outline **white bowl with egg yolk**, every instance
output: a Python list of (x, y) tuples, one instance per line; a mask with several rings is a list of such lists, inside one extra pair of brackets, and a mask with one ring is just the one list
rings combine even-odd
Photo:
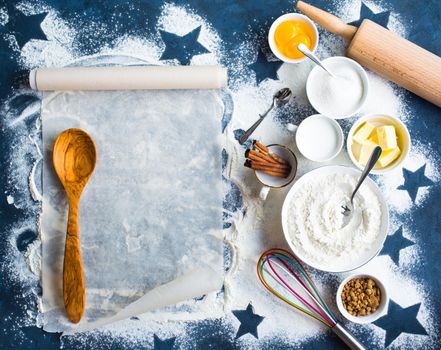
[(376, 126), (389, 125), (394, 125), (397, 136), (397, 143), (401, 152), (398, 158), (385, 167), (382, 167), (377, 164), (370, 173), (378, 175), (388, 172), (402, 164), (406, 158), (410, 150), (411, 140), (409, 132), (405, 124), (398, 118), (390, 115), (382, 114), (370, 114), (372, 115), (367, 115), (360, 118), (355, 122), (348, 133), (347, 142), (347, 150), (351, 160), (358, 169), (364, 169), (364, 165), (360, 164), (354, 154), (354, 145), (353, 136), (366, 121), (368, 121)]
[(308, 59), (306, 56), (299, 58), (290, 58), (284, 55), (277, 47), (275, 39), (275, 33), (278, 26), (282, 23), (286, 21), (300, 21), (306, 23), (312, 30), (314, 34), (314, 44), (311, 49), (312, 53), (316, 51), (318, 45), (319, 35), (318, 30), (315, 24), (306, 16), (301, 14), (295, 13), (287, 13), (277, 18), (273, 23), (270, 28), (268, 35), (268, 40), (270, 48), (274, 55), (282, 61), (288, 63), (299, 63)]

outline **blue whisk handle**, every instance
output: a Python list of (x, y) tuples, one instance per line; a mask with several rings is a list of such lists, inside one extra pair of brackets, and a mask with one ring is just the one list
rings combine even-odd
[(348, 347), (352, 350), (366, 350), (365, 346), (353, 335), (342, 325), (338, 323), (333, 327), (331, 329)]

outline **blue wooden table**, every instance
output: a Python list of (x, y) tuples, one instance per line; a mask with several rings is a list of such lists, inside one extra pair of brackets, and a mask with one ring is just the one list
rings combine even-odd
[[(0, 349), (58, 349), (62, 344), (64, 349), (119, 349), (123, 348), (168, 349), (188, 348), (197, 349), (239, 349), (237, 338), (248, 336), (258, 337), (258, 328), (266, 315), (256, 315), (251, 308), (232, 311), (240, 324), (235, 331), (237, 337), (230, 337), (231, 330), (225, 330), (219, 320), (188, 323), (186, 332), (194, 338), (191, 344), (181, 342), (178, 334), (166, 338), (155, 335), (143, 343), (121, 342), (116, 336), (107, 335), (78, 338), (67, 337), (60, 341), (60, 335), (45, 333), (32, 322), (27, 321), (36, 311), (36, 295), (29, 295), (29, 290), (38, 286), (38, 279), (25, 283), (13, 273), (11, 258), (19, 259), (24, 256), (27, 246), (37, 239), (37, 225), (16, 228), (18, 224), (29, 217), (37, 219), (39, 204), (26, 208), (25, 202), (8, 196), (11, 191), (10, 157), (17, 142), (15, 131), (2, 120), (0, 140), (1, 173), (0, 224)], [(161, 10), (163, 0), (136, 0), (132, 1), (110, 0), (46, 0), (21, 3), (7, 0), (0, 2), (0, 106), (3, 114), (13, 111), (21, 112), (39, 97), (34, 94), (20, 91), (20, 78), (29, 68), (29, 64), (23, 61), (23, 49), (30, 49), (30, 43), (49, 40), (43, 21), (54, 13), (74, 27), (75, 35), (69, 39), (70, 48), (74, 47), (77, 57), (92, 55), (106, 46), (112, 47), (117, 39), (129, 34), (140, 38), (157, 30), (153, 25)], [(412, 206), (411, 219), (402, 217), (407, 224), (389, 236), (382, 253), (390, 256), (400, 270), (399, 255), (401, 249), (417, 244), (422, 259), (408, 271), (417, 283), (424, 284), (434, 330), (430, 335), (417, 317), (421, 304), (403, 307), (391, 300), (387, 316), (377, 321), (376, 326), (382, 328), (386, 333), (384, 346), (395, 347), (394, 342), (402, 333), (428, 336), (434, 347), (441, 348), (441, 268), (439, 262), (441, 239), (441, 186), (426, 174), (426, 168), (403, 169), (403, 178), (399, 190), (407, 191), (414, 203), (421, 187), (429, 190), (423, 201)], [(249, 62), (249, 66), (256, 76), (256, 85), (267, 79), (278, 79), (277, 71), (281, 63), (276, 61), (268, 62), (261, 49), (266, 46), (265, 35), (273, 19), (284, 13), (292, 11), (293, 3), (289, 1), (272, 1), (194, 0), (188, 2), (177, 0), (175, 5), (190, 6), (193, 11), (207, 20), (222, 39), (226, 65), (233, 63), (235, 54), (238, 43), (248, 40), (259, 54), (255, 60)], [(384, 0), (380, 3), (384, 11), (376, 11), (370, 2), (361, 5), (358, 18), (369, 18), (387, 27), (390, 14), (398, 15), (406, 26), (409, 39), (441, 56), (441, 2), (435, 0), (419, 1)], [(408, 125), (412, 136), (421, 145), (426, 145), (437, 162), (437, 167), (441, 166), (441, 110), (412, 94), (402, 91), (413, 116)], [(188, 65), (192, 59), (209, 51), (198, 39), (201, 29), (197, 25), (185, 35), (160, 31), (163, 49), (160, 59)], [(310, 342), (305, 348), (316, 349), (342, 348), (341, 342), (329, 333)], [(267, 349), (285, 349), (296, 347), (280, 339), (260, 345)], [(336, 1), (314, 0), (310, 3), (331, 11), (340, 3)], [(230, 212), (242, 200), (239, 193), (230, 193), (227, 203)], [(404, 237), (403, 230), (409, 230), (419, 237), (417, 243)], [(419, 340), (406, 346), (413, 349), (422, 348)], [(370, 340), (369, 330), (362, 334), (362, 340)], [(11, 230), (20, 234), (11, 241)], [(90, 29), (92, 22), (96, 24), (97, 33)], [(360, 8), (359, 1), (350, 1), (355, 7)], [(251, 32), (256, 34), (252, 39), (244, 35)], [(22, 154), (24, 162), (31, 156)]]

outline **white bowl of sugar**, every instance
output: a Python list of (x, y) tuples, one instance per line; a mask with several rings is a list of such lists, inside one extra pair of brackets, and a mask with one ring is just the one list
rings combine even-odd
[(313, 68), (308, 77), (306, 87), (307, 96), (312, 106), (321, 114), (336, 119), (341, 119), (350, 117), (357, 113), (364, 104), (367, 98), (369, 89), (369, 81), (365, 70), (355, 61), (346, 57), (336, 56), (325, 59), (321, 62), (336, 76), (334, 78), (330, 75), (319, 66)]

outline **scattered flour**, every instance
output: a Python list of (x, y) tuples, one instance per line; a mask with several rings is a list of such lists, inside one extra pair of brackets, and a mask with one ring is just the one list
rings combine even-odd
[[(333, 4), (332, 8), (334, 9), (333, 14), (339, 17), (344, 21), (348, 23), (358, 19), (360, 14), (361, 2), (352, 0), (333, 0)], [(392, 11), (389, 18), (388, 29), (403, 37), (407, 36), (407, 31), (403, 21), (400, 15)], [(371, 9), (375, 13), (377, 13), (394, 10), (393, 9), (385, 6), (385, 1), (363, 0), (364, 4)]]
[(9, 16), (5, 8), (0, 8), (0, 25), (4, 25), (8, 22), (9, 18)]
[[(403, 164), (403, 167), (411, 171), (415, 171), (426, 164), (425, 175), (435, 183), (441, 179), (441, 175), (440, 171), (435, 165), (435, 152), (430, 149), (434, 146), (433, 145), (423, 144), (424, 141), (414, 140), (412, 142), (411, 151)], [(384, 191), (386, 199), (391, 206), (398, 212), (403, 214), (411, 211), (416, 204), (418, 206), (422, 204), (429, 193), (429, 187), (419, 187), (414, 203), (406, 190)], [(387, 189), (396, 189), (404, 183), (402, 175), (402, 167), (394, 169), (383, 176), (379, 178), (380, 187), (384, 190)]]
[[(202, 45), (210, 51), (210, 53), (195, 56), (192, 60), (192, 64), (198, 65), (203, 64), (219, 64), (223, 57), (223, 52), (222, 41), (217, 33), (208, 21), (196, 13), (188, 7), (184, 7), (178, 6), (172, 3), (165, 3), (162, 8), (162, 15), (158, 18), (157, 29), (177, 34), (177, 35), (182, 36), (196, 28), (202, 26), (198, 40)], [(165, 47), (160, 47), (161, 53)], [(176, 21), (179, 17), (180, 21)]]
[(41, 242), (40, 240), (36, 240), (33, 242), (28, 246), (24, 256), (31, 272), (37, 276), (40, 277), (41, 269)]
[(14, 204), (14, 197), (10, 195), (7, 195), (6, 199), (8, 204)]
[(73, 46), (75, 32), (63, 20), (58, 17), (57, 13), (49, 9), (49, 13), (41, 25), (42, 28), (48, 39), (48, 41), (36, 40), (32, 40), (25, 44), (20, 53), (21, 54), (20, 59), (22, 64), (30, 69), (43, 66), (50, 67), (64, 65), (75, 58), (75, 52), (74, 52), (68, 48)]
[(41, 164), (42, 158), (39, 158), (33, 163), (29, 177), (28, 183), (31, 196), (34, 201), (41, 202), (42, 200), (42, 195), (36, 184), (36, 178), (39, 178), (36, 174), (37, 169), (39, 164)]

